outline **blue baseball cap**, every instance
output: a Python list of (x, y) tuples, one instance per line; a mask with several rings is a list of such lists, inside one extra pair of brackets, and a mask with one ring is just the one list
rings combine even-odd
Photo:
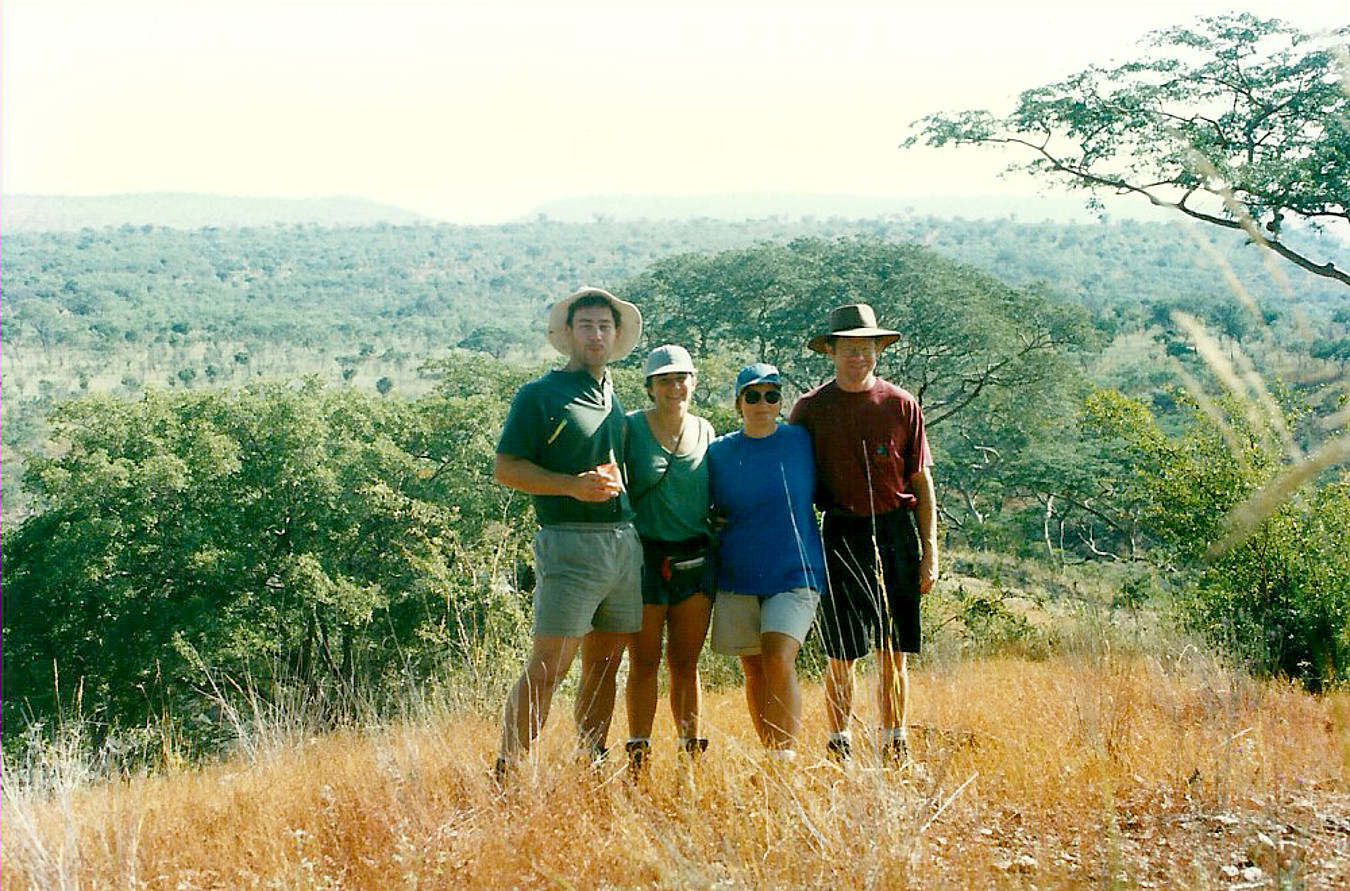
[(736, 378), (734, 395), (737, 400), (745, 388), (757, 384), (772, 384), (777, 386), (781, 385), (778, 368), (768, 363), (754, 363), (741, 369)]

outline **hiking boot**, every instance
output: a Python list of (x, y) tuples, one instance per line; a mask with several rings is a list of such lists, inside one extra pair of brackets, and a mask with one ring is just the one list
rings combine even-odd
[(503, 788), (507, 785), (509, 772), (509, 766), (506, 758), (498, 757), (493, 766), (491, 775), (494, 783), (499, 789)]
[(838, 738), (827, 741), (827, 756), (829, 760), (842, 766), (846, 766), (852, 763), (852, 757), (851, 744), (848, 739)]
[(682, 749), (683, 753), (693, 760), (698, 760), (706, 751), (708, 747), (708, 739), (704, 738), (689, 738), (682, 741)]
[(900, 769), (912, 769), (915, 763), (911, 757), (907, 739), (898, 736), (884, 745), (881, 752), (882, 761), (885, 766)]
[(627, 741), (625, 747), (629, 775), (634, 780), (641, 778), (645, 773), (649, 763), (651, 743), (646, 739), (636, 739)]

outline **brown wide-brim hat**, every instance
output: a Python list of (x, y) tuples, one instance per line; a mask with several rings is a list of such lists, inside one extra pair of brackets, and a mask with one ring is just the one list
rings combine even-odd
[(831, 337), (859, 337), (876, 338), (878, 342), (878, 350), (883, 349), (898, 340), (900, 336), (899, 332), (878, 327), (875, 314), (871, 305), (860, 303), (841, 306), (832, 310), (829, 317), (830, 330), (812, 337), (807, 344), (810, 349), (819, 353), (827, 353)]
[(617, 361), (627, 356), (633, 349), (640, 338), (642, 330), (642, 316), (636, 305), (616, 297), (603, 289), (592, 287), (584, 287), (553, 304), (550, 310), (547, 336), (549, 343), (564, 356), (571, 357), (571, 344), (568, 332), (568, 309), (577, 300), (590, 294), (606, 298), (618, 311), (620, 321), (616, 337), (615, 350), (609, 361)]

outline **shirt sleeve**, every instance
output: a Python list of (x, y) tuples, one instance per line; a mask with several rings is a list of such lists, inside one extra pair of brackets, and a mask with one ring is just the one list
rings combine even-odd
[(518, 392), (513, 400), (495, 452), (537, 462), (539, 443), (539, 419), (541, 411), (539, 401), (532, 386), (527, 385)]

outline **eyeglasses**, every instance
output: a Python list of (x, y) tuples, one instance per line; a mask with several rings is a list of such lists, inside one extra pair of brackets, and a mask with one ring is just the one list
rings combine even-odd
[(781, 401), (781, 392), (776, 389), (761, 393), (759, 390), (747, 389), (742, 394), (745, 403), (752, 405), (758, 403), (762, 397), (765, 402), (770, 405), (777, 404)]

